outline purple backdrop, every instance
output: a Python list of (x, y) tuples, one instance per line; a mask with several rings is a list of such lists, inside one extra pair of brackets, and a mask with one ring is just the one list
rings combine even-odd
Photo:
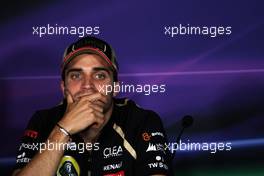
[[(35, 110), (54, 106), (61, 101), (62, 97), (59, 86), (60, 78), (60, 72), (59, 68), (63, 52), (67, 45), (78, 38), (78, 35), (33, 35), (32, 27), (52, 25), (65, 26), (98, 26), (100, 32), (94, 36), (105, 39), (115, 48), (120, 67), (120, 80), (129, 84), (166, 84), (166, 91), (162, 93), (154, 93), (147, 95), (136, 93), (124, 93), (119, 96), (127, 96), (136, 101), (140, 106), (155, 110), (161, 116), (171, 142), (175, 141), (181, 126), (180, 121), (183, 116), (188, 114), (194, 117), (194, 125), (186, 130), (181, 140), (189, 140), (199, 142), (232, 142), (232, 150), (219, 152), (212, 154), (208, 152), (178, 152), (174, 160), (175, 169), (179, 175), (210, 175), (216, 172), (220, 175), (227, 173), (243, 175), (249, 172), (253, 175), (263, 175), (264, 171), (261, 167), (263, 160), (264, 132), (263, 128), (264, 120), (264, 57), (263, 43), (264, 39), (263, 5), (261, 1), (248, 0), (236, 1), (196, 1), (192, 0), (182, 1), (105, 1), (83, 2), (68, 1), (64, 2), (56, 1), (38, 3), (34, 1), (21, 4), (7, 4), (1, 13), (0, 74), (1, 135), (0, 170), (8, 174), (15, 162), (16, 149), (24, 129), (29, 119)], [(232, 34), (213, 37), (206, 35), (176, 35), (172, 37), (165, 35), (165, 26), (179, 26), (179, 24), (197, 26), (232, 26)]]

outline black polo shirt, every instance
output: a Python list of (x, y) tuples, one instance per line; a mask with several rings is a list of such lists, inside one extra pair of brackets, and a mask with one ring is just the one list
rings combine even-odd
[[(72, 141), (65, 145), (65, 151), (57, 170), (57, 175), (68, 176), (88, 176), (86, 175), (101, 176), (146, 175), (159, 174), (170, 175), (171, 171), (171, 153), (164, 147), (167, 140), (166, 135), (160, 117), (154, 112), (149, 110), (145, 110), (137, 106), (133, 101), (126, 99), (114, 99), (114, 109), (109, 121), (103, 129), (96, 143), (85, 144), (81, 137), (77, 134), (72, 137)], [(64, 146), (56, 146), (48, 143), (47, 139), (50, 133), (58, 121), (62, 118), (66, 108), (66, 103), (50, 109), (42, 110), (36, 112), (31, 119), (26, 129), (20, 145), (18, 149), (18, 153), (16, 163), (16, 168), (21, 168), (27, 164), (33, 158), (36, 153), (45, 148), (53, 149)]]

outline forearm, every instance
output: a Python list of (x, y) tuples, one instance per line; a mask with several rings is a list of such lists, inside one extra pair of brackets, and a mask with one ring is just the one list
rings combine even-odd
[[(64, 151), (62, 148), (55, 148), (57, 149), (50, 150), (46, 149), (42, 151), (35, 155), (31, 161), (15, 176), (24, 176), (37, 175), (35, 174), (42, 176), (51, 176), (55, 175), (56, 172), (61, 159), (63, 155)], [(63, 144), (68, 142), (69, 138), (69, 136), (67, 136), (61, 132), (57, 126), (56, 126), (51, 133), (46, 143), (47, 146), (48, 140), (50, 144), (51, 142), (56, 143)]]

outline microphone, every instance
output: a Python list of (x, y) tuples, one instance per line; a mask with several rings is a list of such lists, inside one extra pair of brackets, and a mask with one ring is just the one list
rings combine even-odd
[(186, 128), (190, 127), (193, 123), (193, 117), (189, 115), (187, 115), (183, 117), (181, 121), (182, 121), (182, 128), (177, 138), (176, 143), (178, 144), (183, 133)]
[[(193, 121), (193, 117), (189, 115), (186, 115), (182, 118), (181, 123), (182, 127), (180, 132), (176, 140), (176, 143), (179, 144), (179, 142), (184, 131), (184, 130), (192, 125), (194, 120)], [(172, 160), (175, 156), (176, 151), (172, 153), (172, 158), (171, 158)]]

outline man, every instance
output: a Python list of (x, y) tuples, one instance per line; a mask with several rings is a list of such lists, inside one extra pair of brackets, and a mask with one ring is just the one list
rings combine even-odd
[(61, 88), (65, 98), (62, 104), (50, 109), (42, 110), (36, 112), (31, 119), (27, 127), (18, 152), (16, 168), (13, 174), (17, 176), (28, 175), (40, 175), (47, 176), (51, 175), (72, 176), (103, 175), (107, 176), (140, 175), (169, 175), (171, 170), (171, 158), (169, 150), (165, 150), (166, 136), (160, 118), (155, 112), (139, 108), (133, 101), (126, 99), (115, 99), (116, 94), (113, 90), (110, 94), (104, 87), (114, 86), (114, 82), (118, 82), (118, 67), (114, 51), (111, 46), (104, 41), (93, 37), (85, 37), (70, 45), (65, 51), (61, 69), (62, 77)]

